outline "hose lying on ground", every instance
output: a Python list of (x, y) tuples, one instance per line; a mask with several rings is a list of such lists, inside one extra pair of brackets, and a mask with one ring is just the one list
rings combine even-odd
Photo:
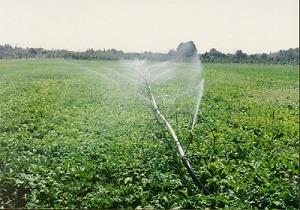
[(148, 93), (153, 111), (157, 118), (157, 119), (161, 119), (158, 121), (161, 122), (171, 135), (174, 141), (181, 159), (183, 163), (191, 177), (193, 181), (199, 189), (202, 189), (208, 193), (208, 191), (202, 183), (198, 178), (193, 170), (189, 160), (186, 156), (184, 151), (182, 147), (174, 130), (171, 125), (161, 113), (158, 107), (155, 99), (150, 85), (148, 81), (146, 79), (145, 83), (147, 87)]

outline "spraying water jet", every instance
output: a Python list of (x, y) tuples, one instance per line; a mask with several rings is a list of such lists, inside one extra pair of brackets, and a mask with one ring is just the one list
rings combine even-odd
[(190, 131), (192, 132), (197, 121), (198, 113), (199, 113), (200, 103), (202, 98), (204, 86), (204, 80), (202, 80), (204, 79), (200, 80), (199, 84), (198, 93), (196, 100), (196, 104), (195, 111), (193, 117), (193, 119), (191, 129)]

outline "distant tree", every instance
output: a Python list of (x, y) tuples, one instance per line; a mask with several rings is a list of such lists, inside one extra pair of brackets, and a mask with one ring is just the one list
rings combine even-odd
[(171, 49), (168, 53), (167, 55), (170, 56), (175, 56), (176, 52), (175, 50)]
[(178, 45), (175, 55), (175, 59), (178, 61), (185, 61), (189, 60), (195, 56), (197, 55), (197, 49), (194, 43), (195, 42), (189, 41), (184, 43), (183, 42)]
[(34, 57), (36, 54), (37, 56), (37, 52), (38, 52), (35, 48), (29, 48), (28, 51), (28, 53)]
[(244, 61), (244, 63), (247, 58), (247, 54), (242, 52), (242, 50), (237, 50), (235, 54), (235, 62), (239, 63)]

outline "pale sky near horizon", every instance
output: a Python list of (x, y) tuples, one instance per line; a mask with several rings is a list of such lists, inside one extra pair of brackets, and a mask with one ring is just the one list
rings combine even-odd
[(142, 52), (146, 51), (159, 52), (167, 52), (171, 49), (175, 49), (180, 42), (194, 40), (200, 54), (214, 47), (223, 52), (234, 52), (239, 49), (249, 53), (273, 52), (282, 49), (294, 48), (299, 46), (299, 0), (293, 0), (0, 0), (0, 45), (6, 43), (26, 47), (42, 47), (48, 49), (59, 49), (78, 50), (112, 48), (129, 52)]

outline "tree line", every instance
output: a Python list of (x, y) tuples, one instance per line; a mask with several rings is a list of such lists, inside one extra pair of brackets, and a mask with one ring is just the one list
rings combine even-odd
[[(137, 53), (131, 53), (120, 51), (122, 50), (108, 49), (99, 50), (89, 49), (83, 52), (64, 50), (48, 50), (41, 48), (28, 48), (14, 47), (8, 44), (0, 45), (0, 59), (13, 59), (36, 58), (58, 58), (69, 59), (92, 60), (105, 60), (136, 59), (145, 59), (155, 61), (164, 61), (171, 60), (174, 52), (171, 49), (169, 53), (155, 53), (151, 52)], [(214, 48), (209, 51), (198, 55), (203, 63), (250, 63), (273, 64), (290, 64), (299, 65), (299, 47), (294, 49), (282, 50), (272, 53), (252, 54), (248, 55), (241, 50), (237, 50), (234, 54), (228, 53), (226, 54), (219, 51)]]
[(245, 53), (241, 50), (237, 50), (234, 54), (225, 54), (213, 48), (210, 51), (200, 55), (201, 59), (202, 62), (207, 63), (252, 63), (273, 64), (290, 64), (299, 65), (299, 48), (295, 48), (293, 49), (291, 48), (287, 50), (280, 50), (277, 52), (271, 53), (251, 54), (249, 55)]

